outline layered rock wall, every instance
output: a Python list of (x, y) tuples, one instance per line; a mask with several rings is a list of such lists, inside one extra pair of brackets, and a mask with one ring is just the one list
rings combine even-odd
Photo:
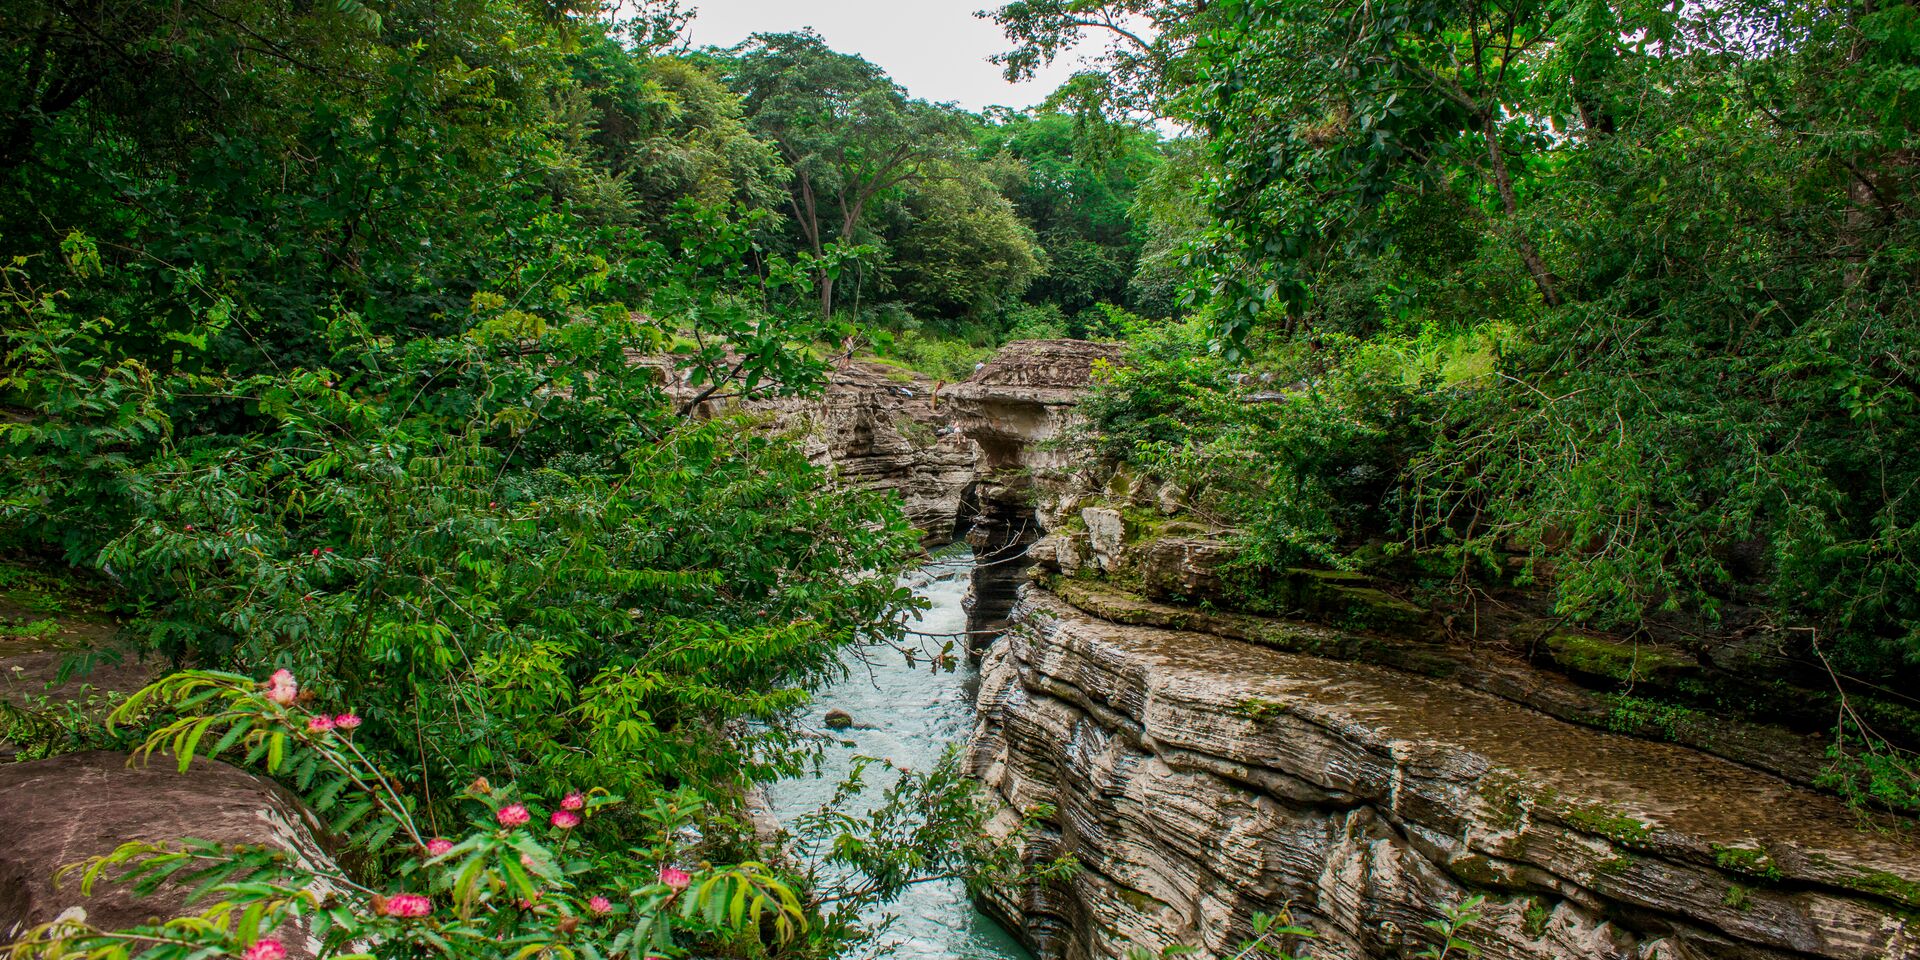
[(953, 541), (964, 495), (977, 477), (978, 447), (959, 430), (934, 380), (877, 362), (855, 361), (835, 371), (825, 391), (817, 397), (787, 397), (708, 406), (705, 415), (735, 410), (769, 414), (780, 428), (798, 431), (812, 462), (834, 470), (846, 483), (897, 494), (909, 519), (925, 533), (929, 544)]
[(1085, 960), (1123, 956), (1130, 947), (1190, 946), (1199, 958), (1231, 957), (1257, 914), (1286, 912), (1320, 933), (1311, 954), (1323, 960), (1402, 958), (1436, 942), (1426, 924), (1475, 893), (1490, 897), (1469, 934), (1489, 958), (1831, 958), (1905, 960), (1920, 956), (1920, 860), (1900, 838), (1868, 832), (1839, 802), (1742, 767), (1679, 748), (1577, 727), (1494, 697), (1390, 669), (1287, 654), (1208, 634), (1118, 625), (1089, 616), (1040, 590), (1027, 591), (1017, 629), (987, 657), (971, 759), (974, 771), (1006, 805), (998, 827), (1010, 832), (1021, 811), (1053, 810), (1027, 853), (1036, 860), (1070, 853), (1083, 869), (1066, 883), (999, 894), (995, 904), (1044, 956)]

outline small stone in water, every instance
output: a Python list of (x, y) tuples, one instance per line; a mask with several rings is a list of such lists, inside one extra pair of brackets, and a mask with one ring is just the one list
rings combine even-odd
[(845, 710), (833, 709), (825, 713), (824, 722), (829, 729), (842, 730), (850, 728), (853, 724), (853, 718)]

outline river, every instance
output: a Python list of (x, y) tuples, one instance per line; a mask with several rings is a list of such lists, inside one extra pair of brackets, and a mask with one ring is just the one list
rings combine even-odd
[[(826, 804), (856, 756), (882, 757), (915, 770), (931, 767), (952, 745), (963, 742), (972, 731), (978, 671), (963, 658), (957, 670), (933, 672), (925, 663), (910, 668), (901, 656), (888, 652), (862, 663), (849, 658), (849, 676), (819, 692), (805, 724), (823, 730), (826, 711), (842, 709), (854, 718), (856, 728), (834, 732), (851, 746), (837, 742), (826, 748), (820, 776), (779, 782), (767, 791), (775, 814), (785, 824)], [(1003, 928), (975, 908), (957, 880), (917, 885), (884, 910), (898, 918), (871, 952), (875, 956), (913, 960), (1030, 960), (1031, 955)], [(974, 555), (963, 544), (940, 551), (932, 561), (904, 575), (900, 581), (932, 605), (908, 625), (918, 632), (956, 635), (968, 629), (964, 606)], [(870, 772), (868, 795), (878, 794), (885, 784)]]

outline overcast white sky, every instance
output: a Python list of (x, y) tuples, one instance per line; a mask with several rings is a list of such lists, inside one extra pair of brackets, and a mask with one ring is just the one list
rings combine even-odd
[(938, 102), (951, 101), (975, 111), (991, 104), (1026, 108), (1042, 100), (1074, 71), (1069, 57), (1031, 83), (1009, 84), (986, 58), (1007, 48), (1007, 42), (995, 24), (973, 17), (974, 11), (998, 5), (990, 0), (728, 0), (694, 0), (699, 13), (687, 36), (692, 45), (732, 46), (754, 32), (789, 32), (811, 25), (836, 50), (858, 54), (881, 66), (914, 97)]

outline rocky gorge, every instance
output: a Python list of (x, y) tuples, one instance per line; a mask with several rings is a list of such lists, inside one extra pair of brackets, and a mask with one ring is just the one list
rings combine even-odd
[[(880, 403), (824, 402), (832, 434), (861, 441), (821, 448), (848, 476), (892, 476), (934, 531), (960, 530), (987, 551), (1026, 546), (1023, 560), (978, 571), (974, 590), (990, 625), (1011, 605), (1013, 628), (986, 652), (970, 763), (1003, 808), (999, 828), (1011, 834), (1021, 817), (1049, 810), (1025, 854), (1034, 861), (1070, 854), (1081, 868), (1068, 882), (991, 895), (988, 902), (1040, 955), (1088, 960), (1183, 945), (1202, 957), (1231, 957), (1259, 914), (1284, 914), (1318, 932), (1311, 955), (1354, 959), (1410, 956), (1437, 943), (1429, 924), (1471, 897), (1484, 897), (1470, 938), (1491, 958), (1907, 958), (1920, 956), (1920, 860), (1906, 824), (1870, 826), (1839, 800), (1810, 788), (1822, 764), (1817, 737), (1733, 718), (1682, 717), (1659, 732), (1620, 728), (1618, 702), (1600, 689), (1615, 649), (1606, 638), (1547, 631), (1543, 669), (1527, 658), (1450, 642), (1425, 611), (1356, 576), (1296, 571), (1291, 616), (1254, 616), (1213, 606), (1227, 536), (1180, 513), (1179, 492), (1077, 460), (1063, 441), (1095, 364), (1116, 359), (1112, 348), (1068, 342), (1018, 343), (890, 431)], [(1650, 687), (1695, 669), (1671, 651), (1630, 653)], [(903, 459), (905, 431), (930, 429), (943, 440), (939, 455)]]
[[(1070, 855), (1080, 867), (1070, 880), (991, 892), (984, 903), (1042, 957), (1091, 960), (1184, 946), (1203, 959), (1233, 957), (1259, 914), (1284, 914), (1318, 935), (1297, 948), (1315, 957), (1390, 960), (1437, 946), (1430, 924), (1473, 897), (1483, 898), (1467, 934), (1488, 958), (1909, 960), (1920, 956), (1920, 856), (1906, 822), (1868, 823), (1838, 800), (1811, 787), (1821, 766), (1817, 737), (1741, 720), (1684, 717), (1624, 725), (1602, 682), (1621, 655), (1653, 686), (1714, 668), (1666, 651), (1621, 650), (1607, 638), (1543, 629), (1537, 658), (1456, 640), (1432, 613), (1367, 579), (1315, 570), (1287, 573), (1282, 611), (1233, 611), (1214, 602), (1231, 534), (1183, 512), (1179, 490), (1080, 460), (1066, 440), (1099, 364), (1118, 361), (1116, 347), (1068, 340), (1013, 343), (964, 381), (947, 385), (874, 361), (845, 364), (822, 397), (747, 404), (805, 439), (811, 457), (850, 483), (896, 492), (931, 546), (966, 538), (977, 552), (968, 633), (1005, 636), (985, 645), (968, 765), (1001, 809), (995, 828), (1010, 837), (1023, 817), (1040, 825), (1022, 852), (1033, 863)], [(18, 921), (29, 891), (0, 872), (0, 931)], [(143, 826), (153, 837), (191, 832), (186, 822)], [(275, 837), (291, 815), (255, 817)], [(32, 917), (57, 908), (35, 887)]]

